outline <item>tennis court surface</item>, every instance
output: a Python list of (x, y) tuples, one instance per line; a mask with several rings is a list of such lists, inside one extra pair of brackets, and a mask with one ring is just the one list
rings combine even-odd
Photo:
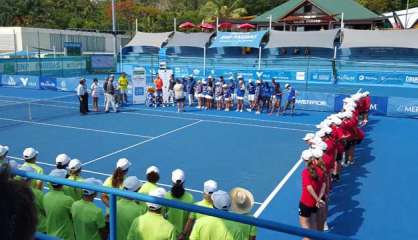
[[(324, 112), (300, 111), (294, 116), (257, 116), (253, 113), (206, 111), (188, 108), (186, 113), (177, 113), (175, 108), (147, 108), (143, 106), (129, 106), (119, 113), (92, 113), (87, 116), (79, 116), (77, 99), (72, 93), (8, 88), (0, 88), (0, 127), (1, 143), (12, 147), (9, 154), (12, 159), (20, 160), (23, 149), (30, 146), (40, 151), (39, 160), (46, 173), (53, 169), (56, 154), (65, 153), (83, 162), (83, 177), (92, 176), (103, 179), (112, 173), (118, 158), (127, 157), (133, 164), (128, 173), (143, 179), (146, 168), (152, 165), (159, 166), (161, 173), (160, 183), (168, 189), (172, 170), (180, 168), (186, 172), (186, 186), (193, 194), (196, 200), (200, 199), (203, 182), (208, 179), (217, 180), (219, 188), (227, 191), (238, 186), (249, 189), (254, 195), (256, 202), (253, 213), (258, 217), (298, 226), (297, 208), (300, 195), (302, 162), (298, 161), (300, 153), (305, 147), (302, 137), (308, 132), (315, 130), (315, 125), (329, 114)], [(416, 161), (418, 141), (417, 137), (418, 121), (411, 119), (402, 119), (382, 117), (373, 117), (367, 129), (366, 139), (358, 148), (356, 165), (345, 169), (341, 181), (335, 185), (331, 198), (329, 226), (332, 232), (360, 239), (418, 239), (414, 218), (418, 212), (418, 205), (413, 200), (418, 199), (418, 190), (413, 184), (418, 168)], [(258, 239), (298, 239), (291, 236), (274, 233), (260, 229)]]

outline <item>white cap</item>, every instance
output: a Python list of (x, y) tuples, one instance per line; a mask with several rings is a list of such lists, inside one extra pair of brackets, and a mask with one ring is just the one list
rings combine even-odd
[(340, 125), (342, 122), (340, 118), (336, 117), (335, 116), (332, 120), (331, 118), (331, 122), (337, 125)]
[(303, 139), (303, 140), (307, 141), (312, 139), (316, 136), (315, 135), (314, 133), (307, 133)]
[(60, 164), (64, 165), (68, 165), (71, 159), (67, 154), (64, 153), (62, 154), (57, 155), (56, 160), (56, 164), (62, 163)]
[(249, 79), (248, 82), (250, 83), (254, 80), (251, 79)]
[(325, 136), (326, 135), (324, 131), (322, 129), (318, 131), (317, 131), (315, 135), (315, 137), (321, 138)]
[(131, 164), (127, 158), (122, 158), (118, 160), (116, 166), (117, 168), (121, 168), (124, 172), (125, 171), (131, 166)]
[(208, 79), (212, 79), (214, 78), (210, 75), (209, 74)]
[(324, 131), (325, 134), (328, 135), (332, 133), (332, 128), (328, 127), (325, 127), (320, 130)]
[[(103, 183), (101, 180), (94, 178), (88, 178), (84, 180), (83, 183), (96, 185), (100, 186), (104, 184)], [(96, 191), (91, 190), (83, 189), (83, 195), (88, 196), (92, 195), (96, 193)]]
[(142, 186), (142, 182), (135, 176), (128, 176), (123, 182), (123, 187), (129, 191), (135, 192)]
[(300, 159), (304, 161), (307, 161), (313, 156), (311, 151), (309, 150), (304, 150), (301, 155), (301, 158)]
[(209, 181), (204, 182), (204, 193), (208, 194), (216, 192), (218, 188), (218, 185), (216, 181), (212, 180), (207, 180)]
[(81, 167), (81, 161), (77, 159), (72, 159), (69, 163), (67, 169), (72, 171), (76, 171), (80, 169)]
[(238, 78), (239, 79), (243, 79), (243, 76), (242, 75), (238, 75), (237, 79)]
[(159, 170), (158, 167), (154, 166), (151, 166), (147, 168), (146, 173), (147, 174), (151, 174), (149, 173), (154, 172), (158, 174), (159, 174)]
[[(166, 193), (166, 190), (163, 188), (157, 188), (155, 189), (148, 194), (151, 196), (160, 198), (164, 198), (164, 197)], [(147, 202), (148, 207), (153, 209), (156, 210), (160, 209), (161, 207), (161, 205), (153, 203)]]
[(290, 87), (290, 84), (286, 83), (285, 85), (285, 89), (286, 88)]
[(322, 139), (320, 137), (316, 136), (314, 136), (316, 137), (311, 140), (313, 146), (314, 145), (318, 145), (321, 141), (322, 143)]
[(311, 150), (312, 152), (313, 157), (317, 158), (321, 158), (323, 155), (323, 151), (319, 148), (314, 148)]
[(0, 157), (1, 157), (5, 156), (8, 152), (9, 151), (9, 147), (8, 146), (0, 145)]
[(326, 151), (328, 146), (325, 142), (319, 142), (312, 146), (313, 150), (314, 149), (318, 148), (323, 151)]
[(211, 198), (213, 202), (213, 206), (217, 209), (221, 210), (228, 211), (231, 205), (231, 200), (229, 195), (227, 192), (220, 190), (215, 192), (214, 192), (211, 197)]
[(262, 83), (261, 82), (260, 80), (256, 80), (257, 85), (258, 83)]
[(202, 80), (202, 83), (205, 84), (208, 82), (206, 80)]
[(23, 158), (26, 160), (31, 159), (35, 157), (39, 154), (39, 152), (33, 148), (29, 147), (31, 148), (26, 148), (23, 152)]
[(185, 174), (183, 170), (179, 169), (177, 169), (172, 172), (172, 181), (173, 183), (177, 183), (179, 181), (180, 183), (184, 183), (185, 178)]
[(227, 84), (222, 84), (224, 85), (221, 87), (225, 88), (229, 86)]
[(363, 97), (365, 97), (370, 95), (370, 92), (368, 91), (364, 91), (366, 92), (363, 92), (362, 96), (363, 94)]

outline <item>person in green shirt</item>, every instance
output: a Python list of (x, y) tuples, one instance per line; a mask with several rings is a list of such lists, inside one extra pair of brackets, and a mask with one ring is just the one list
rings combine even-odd
[(71, 159), (67, 154), (64, 153), (62, 154), (57, 155), (55, 162), (56, 162), (56, 168), (59, 169), (67, 169), (69, 163)]
[[(25, 161), (25, 163), (21, 166), (29, 166), (33, 168), (37, 174), (44, 174), (44, 172), (42, 168), (36, 164), (38, 153), (39, 155), (39, 152), (33, 148), (26, 148), (23, 153), (23, 158)], [(42, 191), (43, 189), (43, 182), (39, 180), (37, 180), (32, 182), (32, 187), (36, 188)]]
[[(196, 205), (204, 207), (212, 208), (213, 206), (212, 199), (211, 197), (213, 193), (217, 191), (218, 186), (216, 181), (212, 180), (209, 180), (204, 183), (203, 199), (200, 201), (195, 203)], [(180, 235), (179, 239), (187, 239), (187, 237), (191, 232), (193, 227), (196, 220), (204, 216), (206, 216), (205, 215), (198, 213), (191, 213), (185, 227), (184, 228), (183, 234)]]
[[(230, 191), (231, 205), (231, 211), (238, 214), (249, 215), (254, 205), (254, 198), (251, 192), (246, 189), (237, 187)], [(242, 228), (239, 231), (243, 237), (240, 239), (251, 240), (256, 240), (257, 229), (255, 226), (244, 224), (237, 222), (230, 222), (238, 228)]]
[[(23, 177), (19, 179), (27, 186), (31, 189), (33, 194), (35, 198), (35, 205), (38, 218), (37, 231), (40, 232), (46, 233), (46, 220), (45, 211), (43, 203), (44, 193), (38, 189), (34, 188), (31, 187), (31, 185), (32, 179)], [(35, 173), (35, 171), (32, 167), (28, 166), (20, 166), (19, 170), (32, 173)]]
[[(132, 224), (129, 231), (128, 235), (127, 240), (175, 240), (176, 238), (175, 227), (168, 221), (163, 217), (162, 212), (162, 206), (154, 203), (147, 203), (149, 209), (147, 213), (136, 218)], [(163, 198), (166, 192), (163, 188), (157, 188), (149, 193), (149, 195), (154, 197)]]
[[(75, 240), (73, 224), (71, 213), (71, 207), (74, 201), (72, 198), (66, 195), (63, 190), (63, 185), (52, 183), (51, 182), (52, 188), (49, 192), (45, 194), (43, 201), (44, 206), (46, 215), (46, 230), (47, 234), (56, 237), (61, 238), (65, 240)], [(63, 169), (53, 169), (49, 175), (58, 178), (66, 178), (67, 171)]]
[[(128, 159), (124, 158), (122, 158), (117, 161), (116, 168), (111, 176), (106, 179), (103, 185), (103, 186), (107, 187), (123, 189), (123, 182), (128, 172), (131, 165), (131, 164)], [(101, 197), (101, 198), (103, 202), (108, 209), (109, 206), (109, 198), (107, 194), (103, 193)]]
[[(71, 180), (79, 182), (83, 182), (84, 180), (81, 176), (80, 178), (82, 167), (81, 169), (81, 164), (80, 160), (76, 159), (73, 159), (69, 162), (68, 167), (68, 179)], [(81, 189), (67, 186), (64, 189), (65, 194), (73, 198), (74, 201), (82, 200), (83, 192)]]
[[(177, 169), (172, 172), (172, 181), (173, 185), (170, 192), (165, 193), (165, 198), (171, 200), (175, 200), (191, 204), (193, 203), (193, 196), (189, 193), (185, 191), (184, 185), (185, 179), (185, 174), (181, 169)], [(182, 210), (174, 208), (167, 208), (166, 211), (167, 220), (175, 226), (176, 230), (177, 237), (184, 236), (183, 230), (186, 224), (189, 217), (189, 212)]]
[[(138, 202), (134, 200), (125, 198), (122, 198), (117, 201), (117, 239), (126, 239), (131, 225), (135, 218), (146, 213), (149, 208), (142, 202)], [(137, 192), (141, 188), (142, 184), (138, 178), (134, 176), (130, 176), (124, 180), (123, 185), (124, 190), (133, 192)]]
[[(96, 191), (88, 190), (83, 190), (83, 195), (81, 200), (74, 202), (71, 208), (71, 212), (74, 225), (75, 237), (79, 240), (103, 240), (107, 239), (107, 230), (104, 216), (101, 209), (99, 208), (93, 203), (94, 199), (97, 195)], [(93, 178), (88, 178), (83, 182), (87, 184), (98, 185), (102, 185), (102, 182), (100, 180)]]
[(120, 92), (120, 93), (122, 96), (122, 104), (126, 104), (128, 99), (127, 98), (127, 92), (129, 81), (126, 75), (127, 74), (123, 72), (119, 78), (118, 81), (118, 85)]
[(150, 166), (146, 171), (146, 175), (147, 181), (140, 189), (138, 192), (144, 194), (148, 194), (152, 191), (158, 188), (157, 182), (160, 180), (159, 171), (158, 167), (154, 166)]
[(0, 145), (0, 165), (4, 164), (5, 162), (6, 164), (6, 159), (8, 151), (9, 151), (9, 147), (7, 146)]

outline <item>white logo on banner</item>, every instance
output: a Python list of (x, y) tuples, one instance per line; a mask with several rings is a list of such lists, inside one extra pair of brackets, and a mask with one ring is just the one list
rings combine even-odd
[(305, 72), (296, 72), (296, 80), (301, 80), (301, 81), (305, 80)]
[(193, 72), (194, 75), (199, 75), (200, 71), (199, 69), (194, 69)]
[(398, 112), (405, 113), (418, 113), (418, 105), (400, 105), (397, 109)]
[(65, 80), (64, 80), (62, 81), (61, 81), (60, 85), (63, 90), (66, 90), (67, 86)]
[(418, 83), (418, 76), (406, 76), (406, 82), (409, 83), (416, 83), (414, 84)]
[(308, 105), (323, 106), (327, 106), (327, 102), (325, 101), (318, 100), (302, 99), (297, 99), (296, 102), (296, 104), (304, 105)]
[(28, 83), (29, 79), (28, 77), (24, 78), (26, 77), (21, 77), (20, 80), (22, 82), (23, 86), (25, 86), (26, 87)]
[(263, 72), (256, 72), (257, 77), (260, 78), (263, 74)]
[(359, 80), (362, 81), (366, 78), (365, 77), (364, 75), (359, 75)]
[(215, 75), (215, 70), (211, 70), (211, 74), (214, 75)]
[(8, 79), (7, 84), (7, 85), (12, 86), (16, 86), (16, 82), (14, 78), (10, 76)]

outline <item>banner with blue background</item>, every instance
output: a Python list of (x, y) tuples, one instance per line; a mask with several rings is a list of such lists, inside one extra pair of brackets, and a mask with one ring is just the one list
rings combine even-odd
[(256, 31), (254, 32), (218, 32), (216, 37), (210, 48), (233, 47), (242, 47), (259, 48), (261, 42), (264, 36), (267, 32), (268, 31)]

